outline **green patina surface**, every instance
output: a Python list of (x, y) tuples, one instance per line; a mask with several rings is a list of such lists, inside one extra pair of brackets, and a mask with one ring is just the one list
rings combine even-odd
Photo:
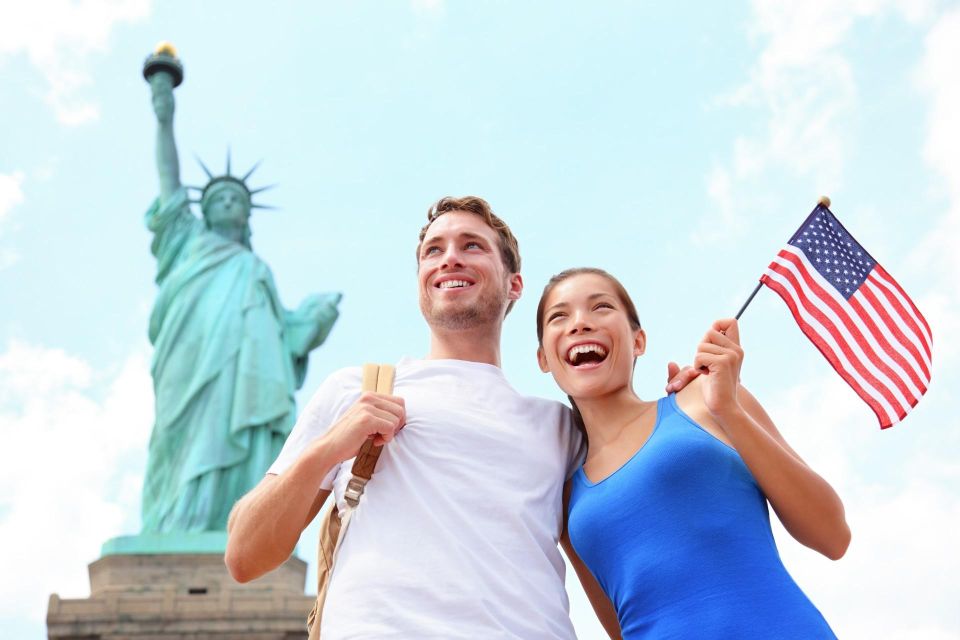
[(249, 220), (253, 204), (245, 179), (231, 175), (228, 159), (227, 174), (211, 178), (200, 199), (202, 218), (195, 215), (179, 176), (179, 161), (173, 132), (174, 76), (153, 66), (149, 78), (158, 125), (156, 151), (161, 193), (146, 212), (146, 225), (153, 235), (151, 250), (157, 261), (158, 293), (150, 319), (149, 336), (154, 348), (152, 365), (156, 410), (143, 489), (141, 534), (109, 540), (103, 547), (103, 554), (130, 553), (223, 552), (227, 517), (234, 503), (263, 477), (295, 422), (294, 392), (304, 381), (309, 353), (323, 343), (337, 318), (340, 293), (309, 295), (295, 311), (282, 307), (269, 267), (251, 250)]
[(101, 556), (118, 555), (143, 555), (197, 553), (214, 553), (221, 554), (225, 552), (227, 536), (225, 531), (210, 531), (197, 533), (177, 532), (172, 532), (153, 534), (142, 533), (138, 535), (122, 536), (110, 539), (102, 545)]

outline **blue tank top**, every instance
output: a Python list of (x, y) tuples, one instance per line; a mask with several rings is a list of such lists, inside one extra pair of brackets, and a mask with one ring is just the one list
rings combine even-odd
[(681, 411), (673, 394), (658, 401), (656, 425), (645, 445), (616, 472), (595, 484), (588, 480), (581, 467), (574, 476), (569, 506), (568, 532), (573, 546), (615, 606), (624, 639), (713, 639), (812, 640), (836, 637), (823, 617), (791, 578), (779, 557), (770, 525), (766, 498), (738, 453), (710, 434)]

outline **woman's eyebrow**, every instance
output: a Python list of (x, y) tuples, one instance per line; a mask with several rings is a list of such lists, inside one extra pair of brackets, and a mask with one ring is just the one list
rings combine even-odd
[(596, 299), (605, 297), (614, 298), (612, 294), (604, 292), (594, 293), (589, 295), (588, 300), (592, 301)]

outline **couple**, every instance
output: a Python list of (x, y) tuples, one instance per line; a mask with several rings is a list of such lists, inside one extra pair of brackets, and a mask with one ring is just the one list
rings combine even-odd
[(517, 240), (482, 198), (444, 198), (431, 208), (417, 250), (420, 307), (431, 331), (430, 351), (424, 360), (404, 359), (397, 366), (394, 395), (360, 393), (360, 368), (340, 370), (326, 379), (304, 410), (277, 460), (257, 487), (237, 503), (230, 518), (226, 562), (234, 578), (245, 583), (283, 564), (332, 491), (340, 508), (352, 458), (368, 437), (386, 445), (341, 547), (324, 608), (322, 638), (513, 638), (523, 640), (573, 638), (558, 542), (563, 545), (601, 621), (612, 638), (833, 638), (831, 629), (781, 565), (768, 522), (767, 501), (796, 540), (834, 559), (842, 555), (850, 538), (839, 497), (788, 446), (758, 403), (737, 381), (742, 356), (735, 321), (715, 322), (699, 346), (693, 367), (676, 375), (660, 401), (642, 402), (631, 388), (633, 365), (646, 343), (634, 305), (620, 283), (601, 270), (583, 269), (563, 272), (547, 283), (537, 311), (538, 363), (572, 399), (574, 412), (557, 402), (518, 395), (499, 368), (501, 324), (523, 289)]

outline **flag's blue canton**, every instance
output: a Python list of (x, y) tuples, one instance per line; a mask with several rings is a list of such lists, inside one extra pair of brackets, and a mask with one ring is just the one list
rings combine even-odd
[(788, 243), (802, 250), (811, 264), (845, 299), (849, 299), (868, 275), (875, 265), (875, 261), (867, 252), (846, 230), (827, 208), (819, 205)]

